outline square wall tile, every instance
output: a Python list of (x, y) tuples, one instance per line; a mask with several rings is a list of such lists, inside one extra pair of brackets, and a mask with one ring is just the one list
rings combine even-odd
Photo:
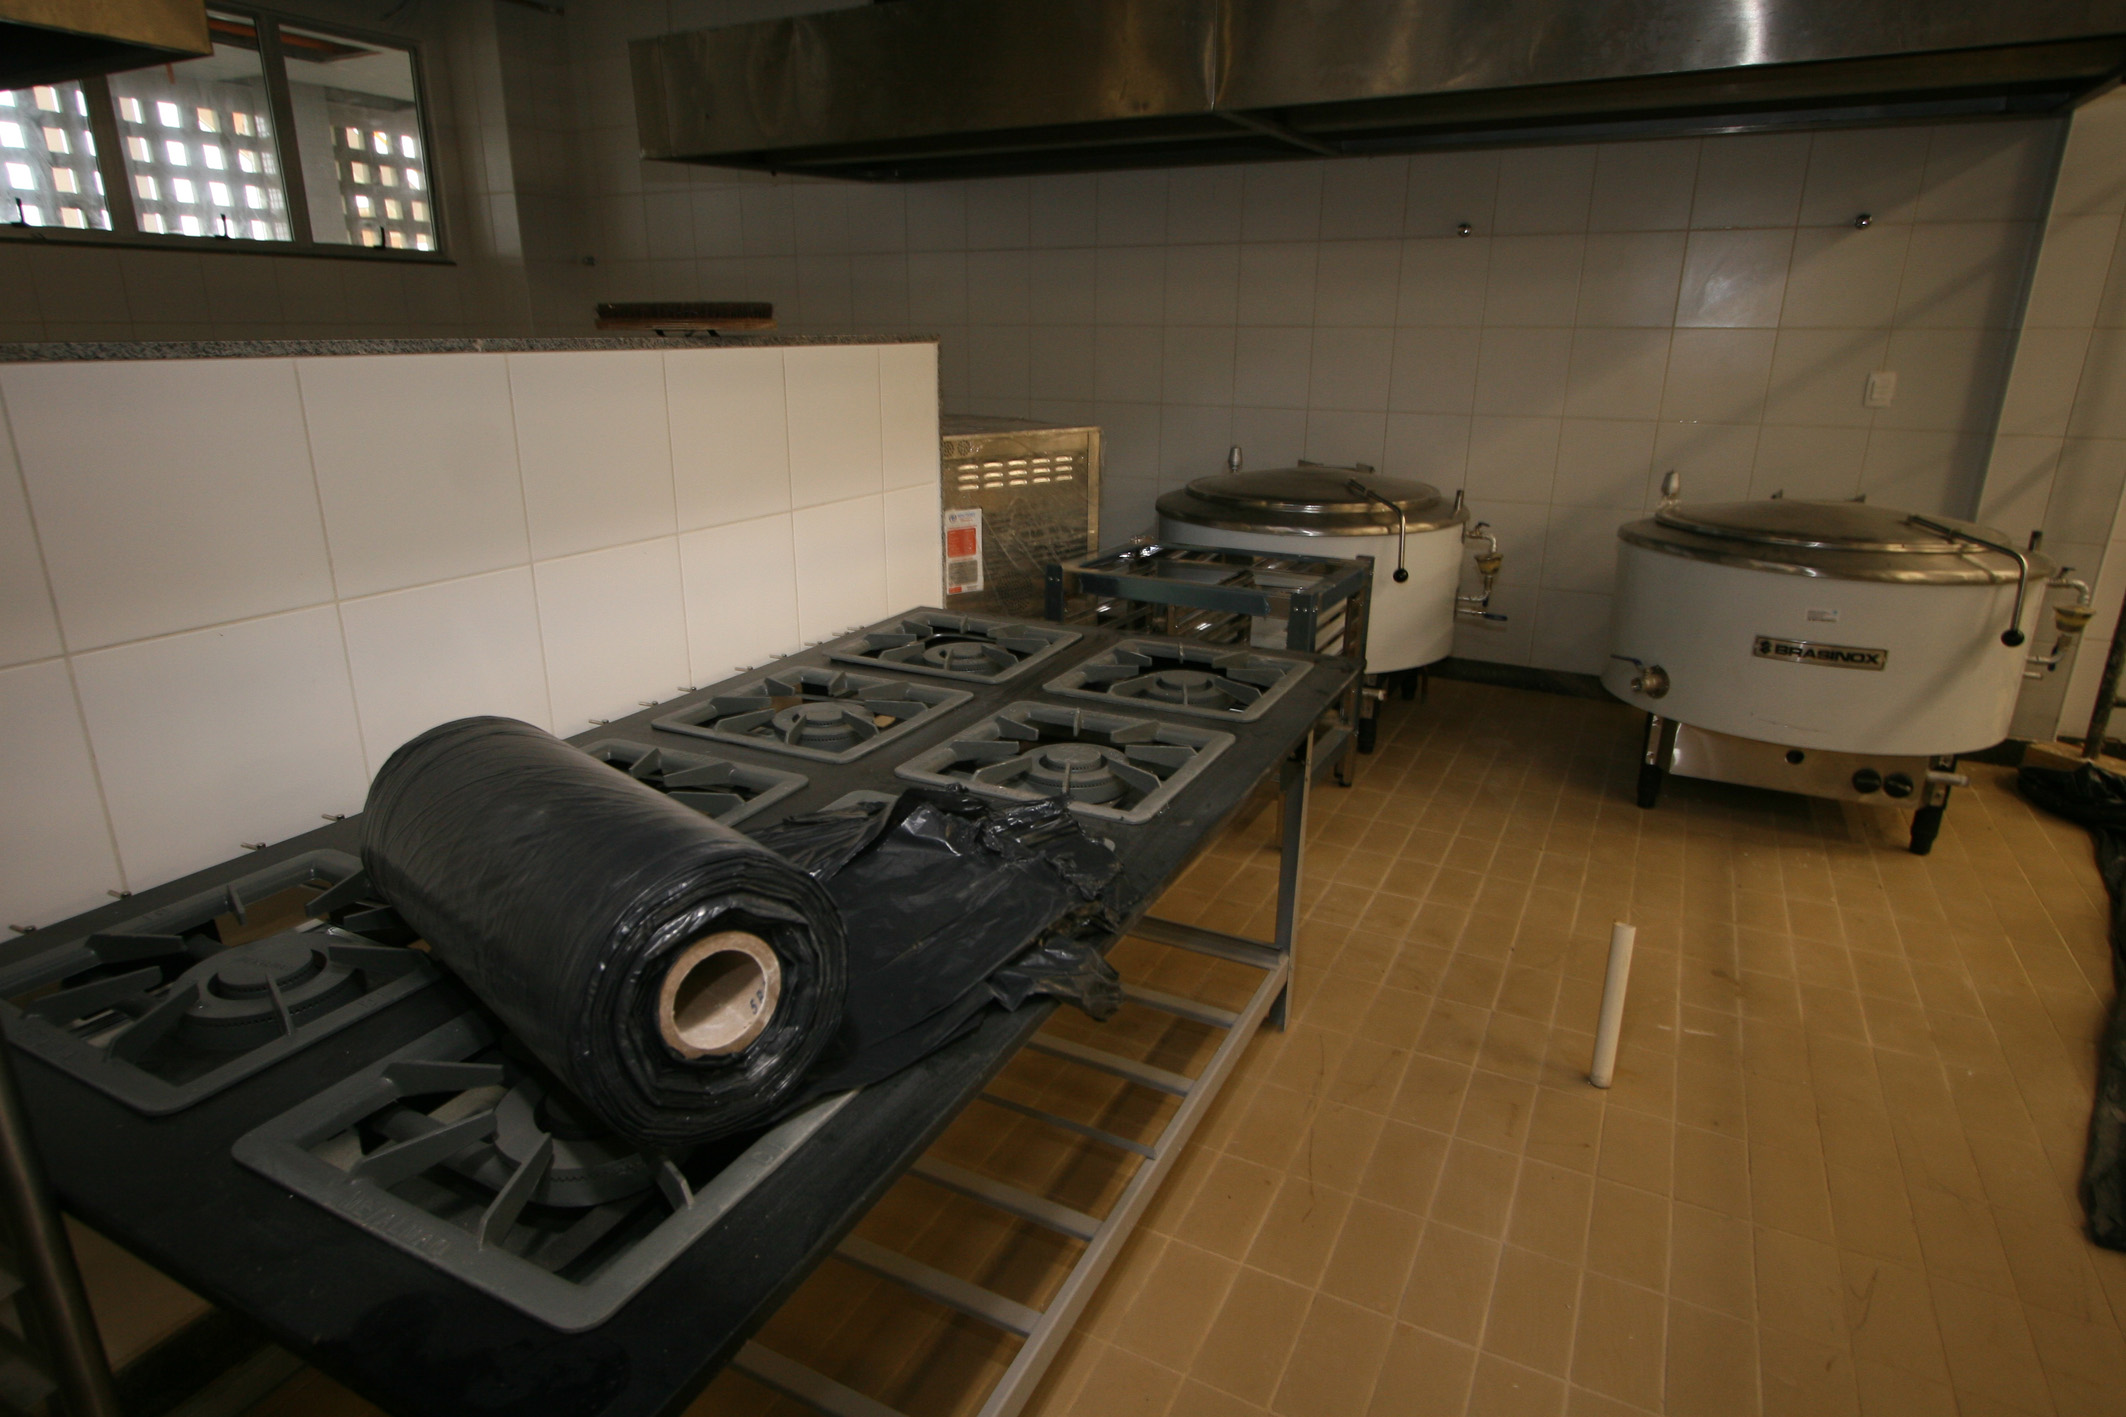
[(20, 663), (60, 654), (62, 646), (44, 569), (4, 419), (4, 409), (0, 409), (0, 665)]
[(1492, 242), (1486, 238), (1448, 237), (1405, 241), (1400, 269), (1397, 322), (1400, 326), (1477, 326), (1483, 323)]
[(1686, 251), (1674, 322), (1680, 327), (1770, 327), (1778, 325), (1793, 243), (1791, 230), (1703, 231), (1693, 233)]
[(1394, 337), (1391, 329), (1340, 329), (1323, 327), (1315, 330), (1312, 347), (1309, 404), (1310, 408), (1361, 411), (1384, 411), (1387, 407)]
[(0, 924), (45, 925), (106, 902), (105, 891), (124, 887), (100, 800), (95, 772), (66, 664), (53, 660), (0, 672), (0, 795), (12, 808), (0, 817)]
[(1570, 329), (1500, 328), (1483, 331), (1473, 410), (1481, 415), (1550, 416), (1563, 414), (1574, 333)]
[(359, 811), (366, 794), (367, 779), (337, 609), (323, 606), (77, 655), (72, 659), (80, 698), (127, 884), (136, 891), (242, 854), (244, 842), (275, 841), (319, 826), (321, 814)]
[(1760, 427), (1752, 423), (1663, 422), (1658, 429), (1648, 495), (1649, 503), (1657, 497), (1659, 485), (1670, 470), (1681, 476), (1683, 499), (1699, 501), (1737, 500), (1749, 495), (1750, 480), (1755, 463)]
[(2036, 224), (2027, 221), (1924, 223), (1913, 228), (1898, 299), (1897, 324), (1911, 328), (2000, 328), (2013, 323), (2026, 286), (2027, 252)]
[(1473, 407), (1483, 331), (1474, 329), (1416, 328), (1396, 331), (1389, 399), (1391, 410), (1434, 414), (1469, 413)]
[(547, 558), (636, 541), (676, 531), (663, 355), (655, 351), (582, 351), (507, 355), (532, 556)]
[(1876, 224), (1910, 222), (1923, 179), (1930, 131), (1923, 127), (1888, 126), (1815, 133), (1799, 216), (1803, 226), (1850, 227), (1856, 216), (1867, 212)]
[(1553, 495), (1561, 419), (1540, 417), (1478, 417), (1472, 420), (1468, 472), (1469, 498), (1494, 498), (1508, 501), (1547, 504)]
[(1681, 231), (1592, 235), (1588, 238), (1575, 319), (1582, 326), (1617, 327), (1667, 327), (1674, 322), (1686, 238)]
[(793, 653), (802, 646), (798, 628), (795, 559), (791, 514), (784, 514), (682, 534), (679, 545), (692, 683), (706, 687), (773, 657)]
[(565, 737), (585, 731), (593, 719), (616, 718), (635, 712), (643, 701), (663, 702), (690, 682), (683, 594), (676, 537), (659, 539), (536, 564), (533, 569), (553, 731)]
[(940, 474), (941, 454), (936, 345), (928, 343), (884, 345), (878, 348), (884, 487), (889, 490), (936, 483)]
[[(333, 595), (294, 366), (287, 360), (227, 359), (7, 365), (0, 382), (57, 609), (70, 648), (78, 650), (319, 603)], [(369, 430), (368, 454), (379, 462), (398, 436), (387, 425)]]
[(1976, 517), (1981, 523), (2001, 529), (2020, 544), (2031, 532), (2045, 528), (2047, 504), (2052, 494), (2063, 440), (2058, 437), (2020, 436), (2003, 433), (1996, 437), (1988, 459), (1983, 497)]
[(1607, 665), (1612, 598), (1610, 594), (1544, 588), (1534, 618), (1532, 661), (1543, 667), (1590, 674), (1600, 673)]
[(1804, 134), (1729, 136), (1702, 145), (1691, 222), (1694, 228), (1791, 226), (1796, 219), (1811, 151), (1811, 136)]
[(879, 349), (873, 346), (810, 346), (785, 349), (784, 358), (787, 388), (792, 500), (798, 508), (883, 491), (882, 438)]
[(1500, 154), (1497, 202), (1490, 229), (1502, 235), (1586, 231), (1597, 153), (1595, 147), (1579, 145), (1559, 146), (1507, 149)]
[(1779, 323), (1784, 327), (1878, 328), (1889, 324), (1893, 318), (1912, 227), (1878, 224), (1856, 231), (1848, 223), (1842, 227), (1804, 228), (1795, 232)]
[(2024, 328), (2077, 327), (2093, 324), (2118, 240), (2120, 216), (2114, 212), (2083, 216), (2054, 216), (2044, 225), (2042, 245), (2022, 321)]
[(1668, 375), (1663, 397), (1662, 418), (1706, 422), (1746, 422), (1761, 417), (1777, 331), (1766, 329), (1677, 329), (1671, 341)]
[(1462, 488), (1466, 482), (1471, 419), (1465, 415), (1406, 413), (1390, 413), (1386, 426), (1383, 471), (1386, 476), (1417, 479), (1445, 489)]
[(886, 603), (887, 560), (884, 541), (884, 511), (881, 497), (863, 497), (797, 511), (792, 523), (800, 636), (807, 641), (822, 640), (874, 621), (895, 608)]
[(441, 354), (311, 358), (297, 363), (337, 593), (343, 597), (365, 595), (522, 564), (530, 558), (505, 355)]
[(1497, 208), (1502, 153), (1496, 150), (1421, 153), (1410, 157), (1403, 234), (1413, 237), (1451, 237), (1460, 223), (1467, 222), (1479, 231), (1490, 232)]
[(1884, 367), (1889, 340), (1880, 329), (1846, 330), (1783, 329), (1779, 332), (1765, 409), (1766, 420), (1780, 423), (1867, 427), (1875, 422), (1875, 411), (1865, 406), (1864, 399), (1869, 373)]
[(1659, 415), (1672, 332), (1662, 329), (1581, 329), (1574, 332), (1566, 408), (1569, 414), (1592, 417), (1653, 418)]
[(1587, 239), (1578, 235), (1503, 236), (1492, 242), (1485, 289), (1484, 324), (1570, 327), (1574, 322)]
[(367, 764), (372, 775), (398, 746), (427, 729), (458, 718), (492, 713), (552, 729), (538, 611), (530, 567), (515, 568), (341, 603), (340, 614)]
[(883, 500), (883, 525), (887, 614), (915, 605), (943, 606), (941, 496), (937, 482), (888, 491)]
[(1589, 219), (1590, 232), (1681, 230), (1688, 227), (1701, 145), (1698, 139), (1603, 144), (1598, 148)]
[(1859, 492), (1864, 460), (1870, 443), (1866, 428), (1832, 427), (1798, 427), (1770, 425), (1762, 429), (1749, 488), (1750, 498), (1781, 497), (1831, 501), (1848, 500)]
[(2060, 436), (2066, 431), (2093, 332), (2085, 328), (2025, 328), (2018, 333), (1999, 421), (1999, 432), (2004, 436)]
[(1607, 594), (1614, 587), (1617, 555), (1616, 528), (1633, 517), (1625, 511), (1574, 506), (1561, 502), (1551, 506), (1544, 543), (1541, 583), (1546, 593), (1554, 589)]
[(1871, 502), (1933, 515), (1954, 515), (1976, 501), (1983, 479), (1989, 440), (1985, 433), (1969, 431), (1876, 428), (1870, 437), (1860, 486)]
[(683, 529), (747, 520), (789, 509), (791, 496), (789, 422), (785, 401), (784, 351), (778, 348), (676, 351), (663, 355), (678, 525)]
[(1642, 508), (1659, 425), (1647, 420), (1568, 418), (1561, 424), (1555, 488), (1559, 502), (1582, 508), (1597, 507), (1636, 512)]

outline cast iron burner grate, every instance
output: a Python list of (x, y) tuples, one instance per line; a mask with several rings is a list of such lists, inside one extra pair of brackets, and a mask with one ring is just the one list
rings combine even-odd
[(1128, 701), (1134, 705), (1241, 722), (1257, 720), (1306, 673), (1307, 662), (1295, 657), (1233, 650), (1227, 647), (1154, 639), (1128, 639), (1044, 685), (1047, 692), (1078, 697)]
[(999, 683), (1025, 674), (1083, 637), (1077, 631), (921, 608), (872, 627), (827, 649), (828, 657), (840, 661), (874, 665), (969, 682)]
[(158, 1116), (187, 1107), (433, 982), (440, 974), (411, 944), (415, 936), (373, 890), (352, 855), (326, 850), (311, 852), (0, 968), (0, 1019), (11, 1042), (140, 1112)]
[(624, 740), (610, 739), (593, 743), (582, 750), (679, 802), (725, 825), (734, 825), (809, 785), (802, 774), (738, 763), (713, 756), (652, 747)]
[(468, 1012), (238, 1139), (235, 1160), (397, 1247), (557, 1329), (579, 1332), (605, 1321), (841, 1108), (853, 1092), (821, 1100), (773, 1129), (673, 1154), (640, 1150), (609, 1133), (541, 1070), (518, 1055), (484, 1016)]
[(709, 738), (834, 763), (850, 762), (973, 698), (968, 691), (913, 683), (819, 666), (789, 666), (757, 679), (713, 692), (707, 700), (653, 721), (654, 729)]
[(1009, 706), (946, 745), (916, 756), (895, 769), (900, 778), (928, 784), (967, 786), (984, 795), (1021, 800), (1063, 796), (1081, 813), (1138, 824), (1162, 812), (1185, 786), (1236, 739), (1229, 733), (1129, 716), (1022, 701)]

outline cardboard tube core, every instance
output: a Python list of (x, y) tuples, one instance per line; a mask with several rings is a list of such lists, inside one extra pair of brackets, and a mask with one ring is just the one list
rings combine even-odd
[(741, 1051), (759, 1037), (773, 1017), (780, 994), (780, 965), (773, 951), (761, 938), (743, 931), (724, 931), (697, 940), (680, 953), (665, 973), (659, 996), (658, 1017), (663, 1041), (681, 1056), (691, 1058), (725, 1056)]

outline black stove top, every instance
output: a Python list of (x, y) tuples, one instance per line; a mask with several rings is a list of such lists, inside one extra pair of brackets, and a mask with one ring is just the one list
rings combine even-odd
[(655, 730), (685, 734), (838, 764), (853, 762), (969, 701), (969, 692), (818, 665), (791, 662), (759, 678), (713, 689), (705, 699), (654, 720)]
[(1131, 638), (1082, 662), (1043, 686), (1047, 692), (1077, 697), (1127, 701), (1131, 707), (1169, 711), (1249, 723), (1267, 713), (1281, 695), (1303, 677), (1310, 663), (1296, 655), (1235, 651), (1228, 647), (1175, 640)]
[[(389, 1410), (440, 1414), (493, 1409), (486, 1385), (519, 1383), (527, 1354), (549, 1375), (523, 1409), (629, 1417), (678, 1408), (1038, 1023), (1043, 1010), (1000, 1016), (915, 1068), (867, 1088), (805, 1135), (773, 1133), (678, 1157), (649, 1158), (609, 1142), (509, 1048), (498, 1024), (422, 954), (358, 872), (359, 823), (350, 819), (0, 947), (0, 1005), (42, 1151), (65, 1204), (176, 1278), (256, 1321)], [(879, 800), (915, 781), (958, 782), (1003, 799), (1063, 793), (1117, 845), (1124, 911), (1148, 904), (1343, 688), (1351, 665), (1312, 663), (1257, 721), (1211, 722), (1126, 696), (1091, 702), (1049, 694), (1035, 671), (1009, 683), (948, 682), (889, 660), (850, 668), (815, 649), (581, 735), (585, 750), (708, 814), (754, 826), (841, 801)], [(1116, 651), (1116, 631), (1035, 628), (1078, 637), (1038, 662), (1050, 679)], [(893, 619), (932, 626), (974, 619), (925, 608)]]
[(1014, 679), (1044, 664), (1081, 639), (1080, 633), (1065, 628), (930, 610), (917, 610), (881, 623), (826, 648), (829, 659), (969, 682), (999, 683)]

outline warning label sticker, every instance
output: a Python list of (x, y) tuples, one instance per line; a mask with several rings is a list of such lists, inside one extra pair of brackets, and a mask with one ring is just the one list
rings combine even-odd
[(945, 588), (948, 596), (984, 590), (982, 543), (982, 511), (978, 508), (947, 509), (944, 515), (945, 565)]

